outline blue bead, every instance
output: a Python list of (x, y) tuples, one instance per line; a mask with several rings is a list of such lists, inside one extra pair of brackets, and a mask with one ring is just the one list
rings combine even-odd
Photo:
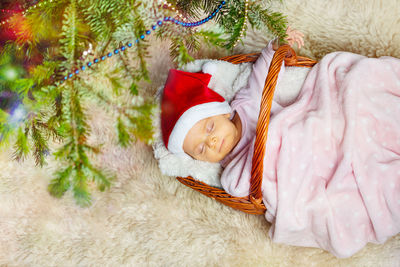
[(155, 30), (156, 28), (155, 24), (154, 26), (153, 24), (152, 29)]
[(61, 84), (65, 81), (63, 80), (61, 80), (60, 83)]
[(139, 39), (137, 39), (136, 38), (135, 43), (138, 43), (139, 41)]
[(140, 38), (143, 39), (146, 37), (143, 35), (141, 35)]
[(94, 58), (94, 63), (98, 63), (99, 61), (100, 60), (96, 58), (95, 60)]
[(214, 12), (213, 11), (212, 16), (215, 16), (216, 14), (216, 12)]
[(66, 76), (65, 75), (64, 80), (67, 80), (68, 77)]
[(110, 53), (107, 54), (108, 57), (111, 57), (112, 55), (111, 51)]
[(127, 48), (124, 46), (123, 46), (121, 47), (121, 51), (123, 51)]
[(115, 54), (118, 54), (119, 52), (118, 48), (117, 50), (116, 48), (114, 51)]
[(157, 23), (160, 27), (162, 25), (162, 21), (158, 21)]
[(87, 64), (88, 68), (89, 67), (93, 64), (90, 62), (88, 63)]
[(82, 66), (81, 69), (83, 71), (87, 68), (84, 66)]
[(225, 5), (226, 2), (224, 1), (223, 0), (221, 4), (224, 5)]
[(67, 76), (70, 78), (74, 75), (72, 73)]
[(152, 32), (149, 30), (147, 30), (146, 33), (148, 35)]
[(79, 72), (79, 70), (76, 70), (75, 73), (78, 74)]
[(127, 43), (128, 47), (132, 47), (132, 43), (128, 43), (128, 45)]
[(219, 4), (218, 9), (221, 9), (222, 7), (222, 5), (220, 5)]
[(104, 59), (107, 57), (103, 56), (101, 58), (102, 60), (106, 60)]

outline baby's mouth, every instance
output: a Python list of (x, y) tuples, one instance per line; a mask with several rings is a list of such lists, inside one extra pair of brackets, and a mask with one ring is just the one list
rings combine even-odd
[(223, 139), (220, 146), (219, 151), (220, 152), (221, 152), (224, 141), (224, 139)]

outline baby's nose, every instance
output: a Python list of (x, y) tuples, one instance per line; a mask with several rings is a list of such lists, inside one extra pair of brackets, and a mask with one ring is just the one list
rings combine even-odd
[(210, 147), (213, 148), (214, 148), (217, 142), (217, 137), (213, 136), (209, 136), (208, 141)]

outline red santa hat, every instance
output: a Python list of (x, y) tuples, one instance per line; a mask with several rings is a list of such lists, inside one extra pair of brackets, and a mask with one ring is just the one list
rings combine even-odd
[(208, 117), (224, 114), (231, 113), (230, 105), (226, 102), (224, 98), (208, 87), (211, 78), (211, 74), (201, 73), (194, 73), (171, 69), (168, 76), (164, 89), (161, 104), (161, 127), (163, 139), (165, 145), (169, 151), (176, 154), (180, 154), (184, 153), (183, 148), (183, 143), (187, 133), (197, 122)]

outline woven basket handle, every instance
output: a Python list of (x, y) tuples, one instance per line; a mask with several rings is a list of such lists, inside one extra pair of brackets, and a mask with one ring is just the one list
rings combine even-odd
[(261, 189), (263, 174), (263, 165), (270, 115), (271, 107), (278, 76), (284, 59), (287, 65), (297, 65), (297, 59), (295, 51), (288, 45), (282, 45), (275, 53), (272, 59), (264, 87), (260, 107), (260, 112), (257, 124), (256, 133), (256, 139), (254, 147), (254, 152), (252, 160), (252, 165), (250, 185), (250, 201), (257, 207), (261, 209), (265, 209), (262, 205), (262, 194)]

